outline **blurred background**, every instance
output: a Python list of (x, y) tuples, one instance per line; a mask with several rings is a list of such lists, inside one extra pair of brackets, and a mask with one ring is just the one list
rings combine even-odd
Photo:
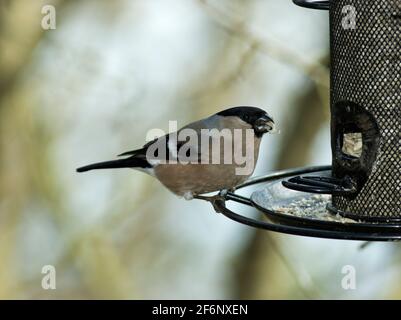
[[(214, 212), (210, 204), (179, 199), (146, 174), (130, 170), (100, 171), (92, 174), (76, 174), (75, 168), (99, 160), (113, 159), (119, 153), (142, 146), (148, 129), (159, 128), (168, 131), (168, 120), (177, 120), (180, 126), (228, 107), (239, 105), (252, 105), (264, 108), (275, 118), (282, 134), (265, 136), (255, 175), (265, 174), (278, 169), (314, 164), (330, 164), (328, 51), (328, 12), (298, 8), (289, 0), (84, 0), (80, 1), (52, 0), (0, 0), (0, 298), (5, 299), (108, 299), (218, 299), (239, 298), (254, 299), (401, 298), (400, 255), (397, 245), (387, 243), (373, 243), (361, 250), (361, 243), (297, 237), (255, 230), (238, 224)], [(44, 30), (41, 26), (43, 4), (56, 7), (56, 30)], [(56, 266), (56, 290), (44, 290), (41, 285), (44, 265)], [(354, 266), (356, 271), (356, 290), (344, 290), (341, 285), (344, 265)], [(252, 214), (251, 209), (232, 204), (237, 211)]]

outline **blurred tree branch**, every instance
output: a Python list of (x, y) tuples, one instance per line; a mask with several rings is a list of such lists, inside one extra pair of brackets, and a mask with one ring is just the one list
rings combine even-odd
[[(328, 98), (325, 105), (321, 106), (320, 99), (315, 85), (311, 85), (301, 95), (294, 97), (294, 106), (297, 106), (291, 118), (296, 122), (283, 124), (288, 130), (285, 134), (275, 168), (280, 169), (303, 166), (308, 163), (314, 140), (323, 124), (328, 120), (327, 113), (323, 110), (328, 107)], [(271, 285), (274, 270), (272, 270), (274, 264), (272, 260), (271, 248), (277, 235), (261, 230), (256, 230), (254, 236), (247, 247), (244, 249), (243, 254), (239, 259), (242, 263), (240, 263), (238, 277), (238, 285), (236, 298), (245, 299), (260, 299), (286, 297), (299, 297), (296, 292), (288, 289), (287, 293), (284, 285), (279, 292), (274, 292), (275, 287)], [(293, 277), (295, 284), (304, 298), (318, 298), (319, 292), (316, 287), (303, 287), (298, 274), (293, 269), (289, 261), (283, 259), (284, 255), (276, 245), (276, 251), (286, 267), (289, 273)], [(278, 270), (275, 270), (277, 278)]]
[(317, 86), (326, 89), (329, 87), (329, 75), (327, 67), (319, 61), (309, 61), (305, 59), (303, 55), (289, 49), (273, 39), (265, 35), (260, 35), (248, 25), (248, 21), (231, 10), (229, 13), (227, 8), (223, 12), (211, 4), (211, 1), (205, 0), (198, 0), (199, 2), (216, 24), (224, 29), (231, 35), (240, 39), (270, 57), (287, 65), (292, 65), (311, 78), (315, 82)]
[(41, 27), (41, 18), (42, 20), (41, 7), (46, 4), (57, 5), (58, 10), (62, 9), (63, 0), (52, 0), (46, 1), (42, 0), (32, 1), (21, 0), (17, 1), (3, 1), (0, 4), (0, 98), (12, 88), (19, 76), (29, 62), (34, 49), (44, 34), (44, 30)]
[[(281, 124), (283, 128), (289, 128), (283, 132), (283, 141), (276, 166), (277, 169), (296, 167), (307, 164), (310, 156), (311, 147), (315, 138), (321, 127), (329, 119), (329, 89), (328, 54), (319, 61), (308, 61), (302, 55), (287, 48), (265, 35), (261, 36), (248, 25), (248, 21), (241, 11), (241, 16), (225, 5), (223, 11), (207, 0), (198, 0), (215, 24), (224, 29), (230, 35), (246, 43), (248, 47), (241, 56), (239, 64), (231, 73), (227, 75), (217, 88), (225, 90), (245, 69), (254, 56), (255, 52), (259, 52), (286, 65), (293, 66), (309, 77), (311, 81), (302, 94), (294, 96), (292, 105), (295, 107), (286, 123)], [(255, 235), (239, 259), (238, 288), (236, 298), (254, 299), (275, 298), (281, 294), (288, 297), (294, 292), (285, 292), (285, 287), (281, 293), (273, 291), (278, 289), (279, 284), (269, 285), (273, 276), (272, 266), (277, 264), (274, 254), (281, 260), (288, 272), (289, 277), (293, 279), (296, 288), (294, 296), (315, 297), (320, 294), (315, 287), (304, 287), (299, 274), (293, 268), (277, 244), (276, 235), (261, 231), (256, 231)]]

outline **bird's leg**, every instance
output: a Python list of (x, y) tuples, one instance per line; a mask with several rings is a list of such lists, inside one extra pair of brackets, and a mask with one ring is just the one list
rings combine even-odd
[(236, 191), (236, 187), (232, 187), (232, 188), (227, 189), (227, 192), (234, 193)]
[(217, 194), (219, 197), (224, 199), (225, 200), (227, 195), (230, 190), (228, 189), (224, 189), (222, 190)]

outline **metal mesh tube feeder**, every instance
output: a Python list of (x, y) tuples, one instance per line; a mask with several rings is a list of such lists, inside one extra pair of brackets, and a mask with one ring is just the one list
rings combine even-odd
[[(328, 1), (292, 0), (299, 6), (330, 11), (330, 22), (331, 92), (330, 97), (332, 166), (291, 169), (252, 179), (237, 189), (253, 185), (261, 185), (249, 198), (233, 193), (221, 194), (212, 201), (215, 209), (235, 221), (262, 229), (299, 235), (341, 239), (364, 240), (401, 240), (401, 40), (401, 2), (397, 0), (334, 0)], [(228, 200), (234, 201), (257, 208), (267, 216), (268, 221), (260, 221), (236, 214), (225, 206)]]

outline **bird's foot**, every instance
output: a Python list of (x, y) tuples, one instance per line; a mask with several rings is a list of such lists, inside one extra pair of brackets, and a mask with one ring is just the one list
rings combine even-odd
[(226, 199), (226, 197), (229, 191), (228, 189), (224, 189), (220, 191), (217, 195), (217, 196), (221, 196), (219, 197)]

